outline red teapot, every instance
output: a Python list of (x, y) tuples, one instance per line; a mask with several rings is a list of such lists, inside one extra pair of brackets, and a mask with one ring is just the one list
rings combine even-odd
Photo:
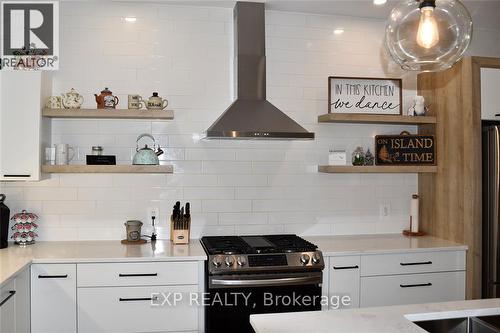
[(105, 89), (101, 91), (100, 95), (94, 94), (96, 101), (98, 110), (99, 109), (103, 109), (107, 108), (111, 109), (115, 109), (119, 101), (119, 99), (117, 96), (113, 96), (111, 91), (106, 87)]

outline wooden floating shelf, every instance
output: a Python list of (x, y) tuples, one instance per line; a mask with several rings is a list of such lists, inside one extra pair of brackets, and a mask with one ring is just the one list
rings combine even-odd
[(437, 166), (338, 166), (326, 165), (324, 166), (318, 166), (318, 171), (322, 173), (437, 173)]
[(42, 172), (49, 173), (127, 173), (160, 174), (173, 173), (173, 165), (42, 165)]
[(380, 124), (407, 124), (411, 125), (428, 124), (436, 124), (436, 117), (432, 116), (412, 116), (390, 115), (382, 115), (360, 114), (350, 114), (331, 113), (318, 116), (318, 122), (323, 123), (356, 123), (373, 124), (371, 123)]
[(174, 114), (173, 110), (146, 110), (124, 109), (54, 109), (44, 108), (42, 114), (43, 117), (54, 118), (83, 118), (106, 119), (147, 119), (170, 120), (174, 119)]

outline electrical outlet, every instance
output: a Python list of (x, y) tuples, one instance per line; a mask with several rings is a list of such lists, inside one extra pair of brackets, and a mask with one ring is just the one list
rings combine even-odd
[(390, 203), (386, 202), (379, 204), (379, 215), (381, 218), (389, 216), (391, 212), (391, 208)]
[(147, 215), (148, 219), (151, 219), (152, 216), (155, 216), (155, 219), (158, 221), (160, 212), (159, 211), (159, 207), (148, 207), (147, 210)]

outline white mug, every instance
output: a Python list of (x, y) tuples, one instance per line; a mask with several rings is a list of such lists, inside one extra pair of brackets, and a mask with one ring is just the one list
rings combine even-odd
[(74, 149), (70, 146), (67, 144), (60, 143), (62, 144), (55, 144), (55, 151), (56, 149), (55, 158), (55, 164), (58, 165), (66, 165), (74, 158), (75, 154)]

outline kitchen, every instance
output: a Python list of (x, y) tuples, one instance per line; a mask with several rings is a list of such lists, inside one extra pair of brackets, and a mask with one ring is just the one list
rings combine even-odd
[[(315, 251), (321, 251), (322, 281), (321, 295), (351, 295), (353, 307), (440, 301), (481, 297), (469, 276), (476, 270), (469, 258), (471, 243), (446, 226), (449, 220), (460, 221), (458, 216), (426, 217), (435, 209), (422, 188), (435, 175), (417, 170), (433, 170), (433, 166), (409, 166), (405, 173), (369, 172), (340, 173), (318, 172), (318, 166), (329, 168), (329, 150), (345, 151), (349, 159), (358, 146), (374, 151), (374, 135), (396, 135), (405, 130), (417, 134), (416, 123), (324, 123), (317, 120), (328, 113), (328, 77), (402, 78), (402, 115), (406, 115), (417, 93), (417, 72), (403, 70), (382, 51), (386, 22), (395, 1), (379, 6), (368, 0), (350, 5), (347, 1), (319, 2), (313, 7), (297, 1), (267, 1), (265, 7), (265, 95), (270, 103), (314, 136), (314, 140), (247, 140), (207, 139), (202, 137), (238, 95), (236, 84), (243, 71), (234, 71), (235, 42), (233, 11), (234, 3), (60, 1), (59, 6), (59, 70), (26, 73), (39, 76), (32, 89), (45, 97), (66, 95), (73, 87), (83, 98), (80, 112), (91, 113), (61, 117), (61, 109), (28, 123), (25, 118), (15, 119), (17, 126), (1, 125), (0, 169), (3, 178), (0, 187), (12, 216), (25, 210), (38, 216), (37, 242), (24, 248), (11, 243), (1, 251), (2, 301), (12, 289), (4, 288), (23, 268), (19, 285), (28, 284), (28, 311), (22, 310), (15, 332), (29, 322), (31, 332), (66, 332), (207, 331), (205, 309), (158, 307), (131, 324), (134, 315), (149, 307), (148, 302), (133, 304), (127, 312), (121, 312), (115, 296), (133, 298), (150, 297), (153, 292), (181, 291), (186, 293), (207, 291), (205, 264), (212, 260), (199, 241), (200, 237), (296, 234), (315, 246), (306, 249), (312, 259)], [(466, 55), (499, 57), (495, 2), (465, 2), (473, 17), (474, 35)], [(96, 108), (96, 96), (107, 90), (118, 100), (117, 117), (127, 117), (129, 95), (140, 95), (146, 102), (155, 92), (168, 103), (160, 119), (141, 114), (135, 119), (111, 119), (92, 115)], [(409, 300), (363, 293), (363, 289), (398, 276), (437, 278), (431, 290), (446, 288), (443, 293), (425, 292), (424, 299), (412, 291)], [(129, 172), (136, 150), (152, 143), (149, 137), (136, 139), (142, 133), (151, 134), (164, 153), (158, 156), (160, 167), (145, 173)], [(190, 245), (172, 245), (170, 218), (177, 200), (183, 206), (190, 202)], [(420, 228), (438, 238), (401, 236), (401, 232), (409, 227), (410, 200), (415, 193), (421, 194)], [(142, 220), (142, 235), (152, 236), (152, 215), (155, 219), (156, 243), (121, 245), (126, 236), (125, 221)], [(63, 143), (75, 150), (69, 166), (46, 165), (45, 148)], [(404, 263), (433, 261), (432, 268), (404, 265), (404, 275), (394, 268), (370, 268), (382, 254), (412, 254), (394, 259)], [(94, 166), (91, 173), (85, 160), (95, 146), (102, 147), (103, 155), (115, 156), (117, 166)], [(18, 95), (14, 104), (37, 108), (40, 113), (47, 103), (13, 87), (8, 92)], [(33, 297), (39, 283), (53, 283), (64, 301), (44, 302), (45, 296)], [(457, 188), (439, 185), (433, 201), (454, 207), (446, 191), (458, 192)], [(438, 168), (445, 153), (456, 154), (457, 147), (441, 146), (436, 132)], [(118, 271), (123, 274), (155, 274), (162, 277), (159, 283), (152, 277), (129, 277), (131, 282), (114, 277)], [(4, 175), (30, 175), (30, 180), (5, 181)], [(40, 275), (68, 275), (69, 279), (29, 279)], [(11, 299), (19, 309), (23, 293), (19, 290)], [(242, 122), (251, 124), (260, 117), (252, 114)], [(12, 304), (2, 305), (2, 318)], [(362, 268), (333, 270), (333, 266)], [(127, 318), (120, 327), (116, 316)], [(462, 177), (451, 171), (443, 176)], [(444, 225), (429, 224), (442, 218)], [(19, 138), (20, 127), (26, 132), (24, 138)], [(2, 80), (2, 93), (9, 88)], [(13, 322), (0, 319), (1, 326)], [(13, 73), (1, 70), (4, 77)], [(221, 269), (227, 265), (222, 257)], [(227, 317), (219, 310), (214, 314)]]

